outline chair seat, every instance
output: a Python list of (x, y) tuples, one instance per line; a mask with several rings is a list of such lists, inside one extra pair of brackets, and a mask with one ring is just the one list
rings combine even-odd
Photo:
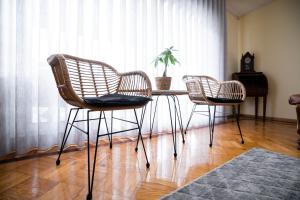
[(241, 103), (244, 101), (240, 99), (235, 99), (223, 98), (219, 98), (207, 97), (208, 100), (213, 102), (216, 103)]
[(98, 97), (83, 97), (83, 100), (88, 104), (103, 107), (113, 107), (132, 106), (140, 106), (144, 105), (151, 100), (153, 100), (151, 98), (140, 96), (134, 96), (119, 94), (108, 94)]

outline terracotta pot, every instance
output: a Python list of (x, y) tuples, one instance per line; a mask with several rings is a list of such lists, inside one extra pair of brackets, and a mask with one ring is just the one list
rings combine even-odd
[(171, 81), (172, 77), (157, 77), (155, 78), (156, 82), (156, 86), (158, 90), (169, 90), (171, 85)]

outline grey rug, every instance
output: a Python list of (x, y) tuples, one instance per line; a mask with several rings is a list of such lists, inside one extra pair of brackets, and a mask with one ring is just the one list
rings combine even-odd
[(275, 199), (300, 200), (300, 159), (290, 157), (280, 154), (257, 148), (253, 148), (247, 152), (237, 157), (218, 168), (199, 178), (187, 185), (162, 198), (164, 200), (175, 200), (188, 199), (192, 200), (197, 199), (217, 199), (215, 200), (223, 199), (227, 200), (242, 199), (242, 200), (255, 199), (266, 200)]

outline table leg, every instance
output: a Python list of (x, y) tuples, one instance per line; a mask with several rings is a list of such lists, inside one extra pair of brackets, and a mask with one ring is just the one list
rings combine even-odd
[[(174, 109), (174, 122), (175, 126), (174, 127), (174, 136), (175, 144), (175, 148), (176, 150), (177, 142), (177, 133), (176, 120), (177, 122), (176, 117), (176, 113), (177, 111), (175, 99), (173, 97)], [(174, 157), (177, 157), (177, 153), (175, 150)]]
[(267, 98), (266, 94), (263, 98), (263, 122), (265, 122), (266, 110)]
[[(174, 155), (175, 159), (177, 157), (176, 144), (176, 129), (174, 132), (173, 124), (172, 113), (170, 103), (169, 97), (167, 96), (166, 96), (168, 101), (169, 111), (170, 119), (172, 134), (173, 143), (174, 147)], [(176, 116), (175, 111), (174, 109), (175, 123), (175, 129), (176, 127)]]
[(256, 95), (255, 100), (255, 119), (257, 119), (258, 113), (258, 98)]
[[(179, 125), (182, 137), (183, 143), (185, 143), (184, 135), (184, 131), (183, 126), (182, 117), (180, 105), (178, 97), (175, 95), (163, 95), (167, 97), (168, 102), (169, 112), (171, 127), (173, 143), (174, 151), (174, 156), (176, 159), (177, 155), (177, 134), (176, 130), (177, 126), (177, 119)], [(159, 99), (160, 95), (158, 95), (155, 103), (154, 112), (152, 117), (152, 103), (151, 101), (150, 114), (150, 138), (152, 137), (152, 133), (157, 110), (157, 106)], [(171, 103), (169, 97), (171, 97), (173, 101), (174, 105), (174, 114), (173, 116), (172, 114)]]
[(296, 109), (297, 119), (297, 133), (300, 134), (300, 105), (297, 105)]
[(178, 122), (179, 124), (182, 137), (182, 142), (185, 143), (184, 133), (183, 126), (181, 111), (180, 104), (177, 96), (172, 97), (174, 98), (174, 102), (176, 106), (175, 100), (177, 102), (176, 111)]

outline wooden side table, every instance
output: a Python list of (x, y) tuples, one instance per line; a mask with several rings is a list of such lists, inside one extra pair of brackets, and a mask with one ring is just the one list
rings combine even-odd
[(255, 97), (255, 119), (257, 119), (258, 113), (258, 97), (263, 97), (263, 121), (265, 121), (266, 109), (267, 100), (268, 88), (268, 81), (266, 76), (261, 72), (250, 72), (246, 73), (233, 73), (232, 75), (232, 79), (235, 80), (242, 82), (245, 87), (246, 91), (246, 96), (249, 97)]

